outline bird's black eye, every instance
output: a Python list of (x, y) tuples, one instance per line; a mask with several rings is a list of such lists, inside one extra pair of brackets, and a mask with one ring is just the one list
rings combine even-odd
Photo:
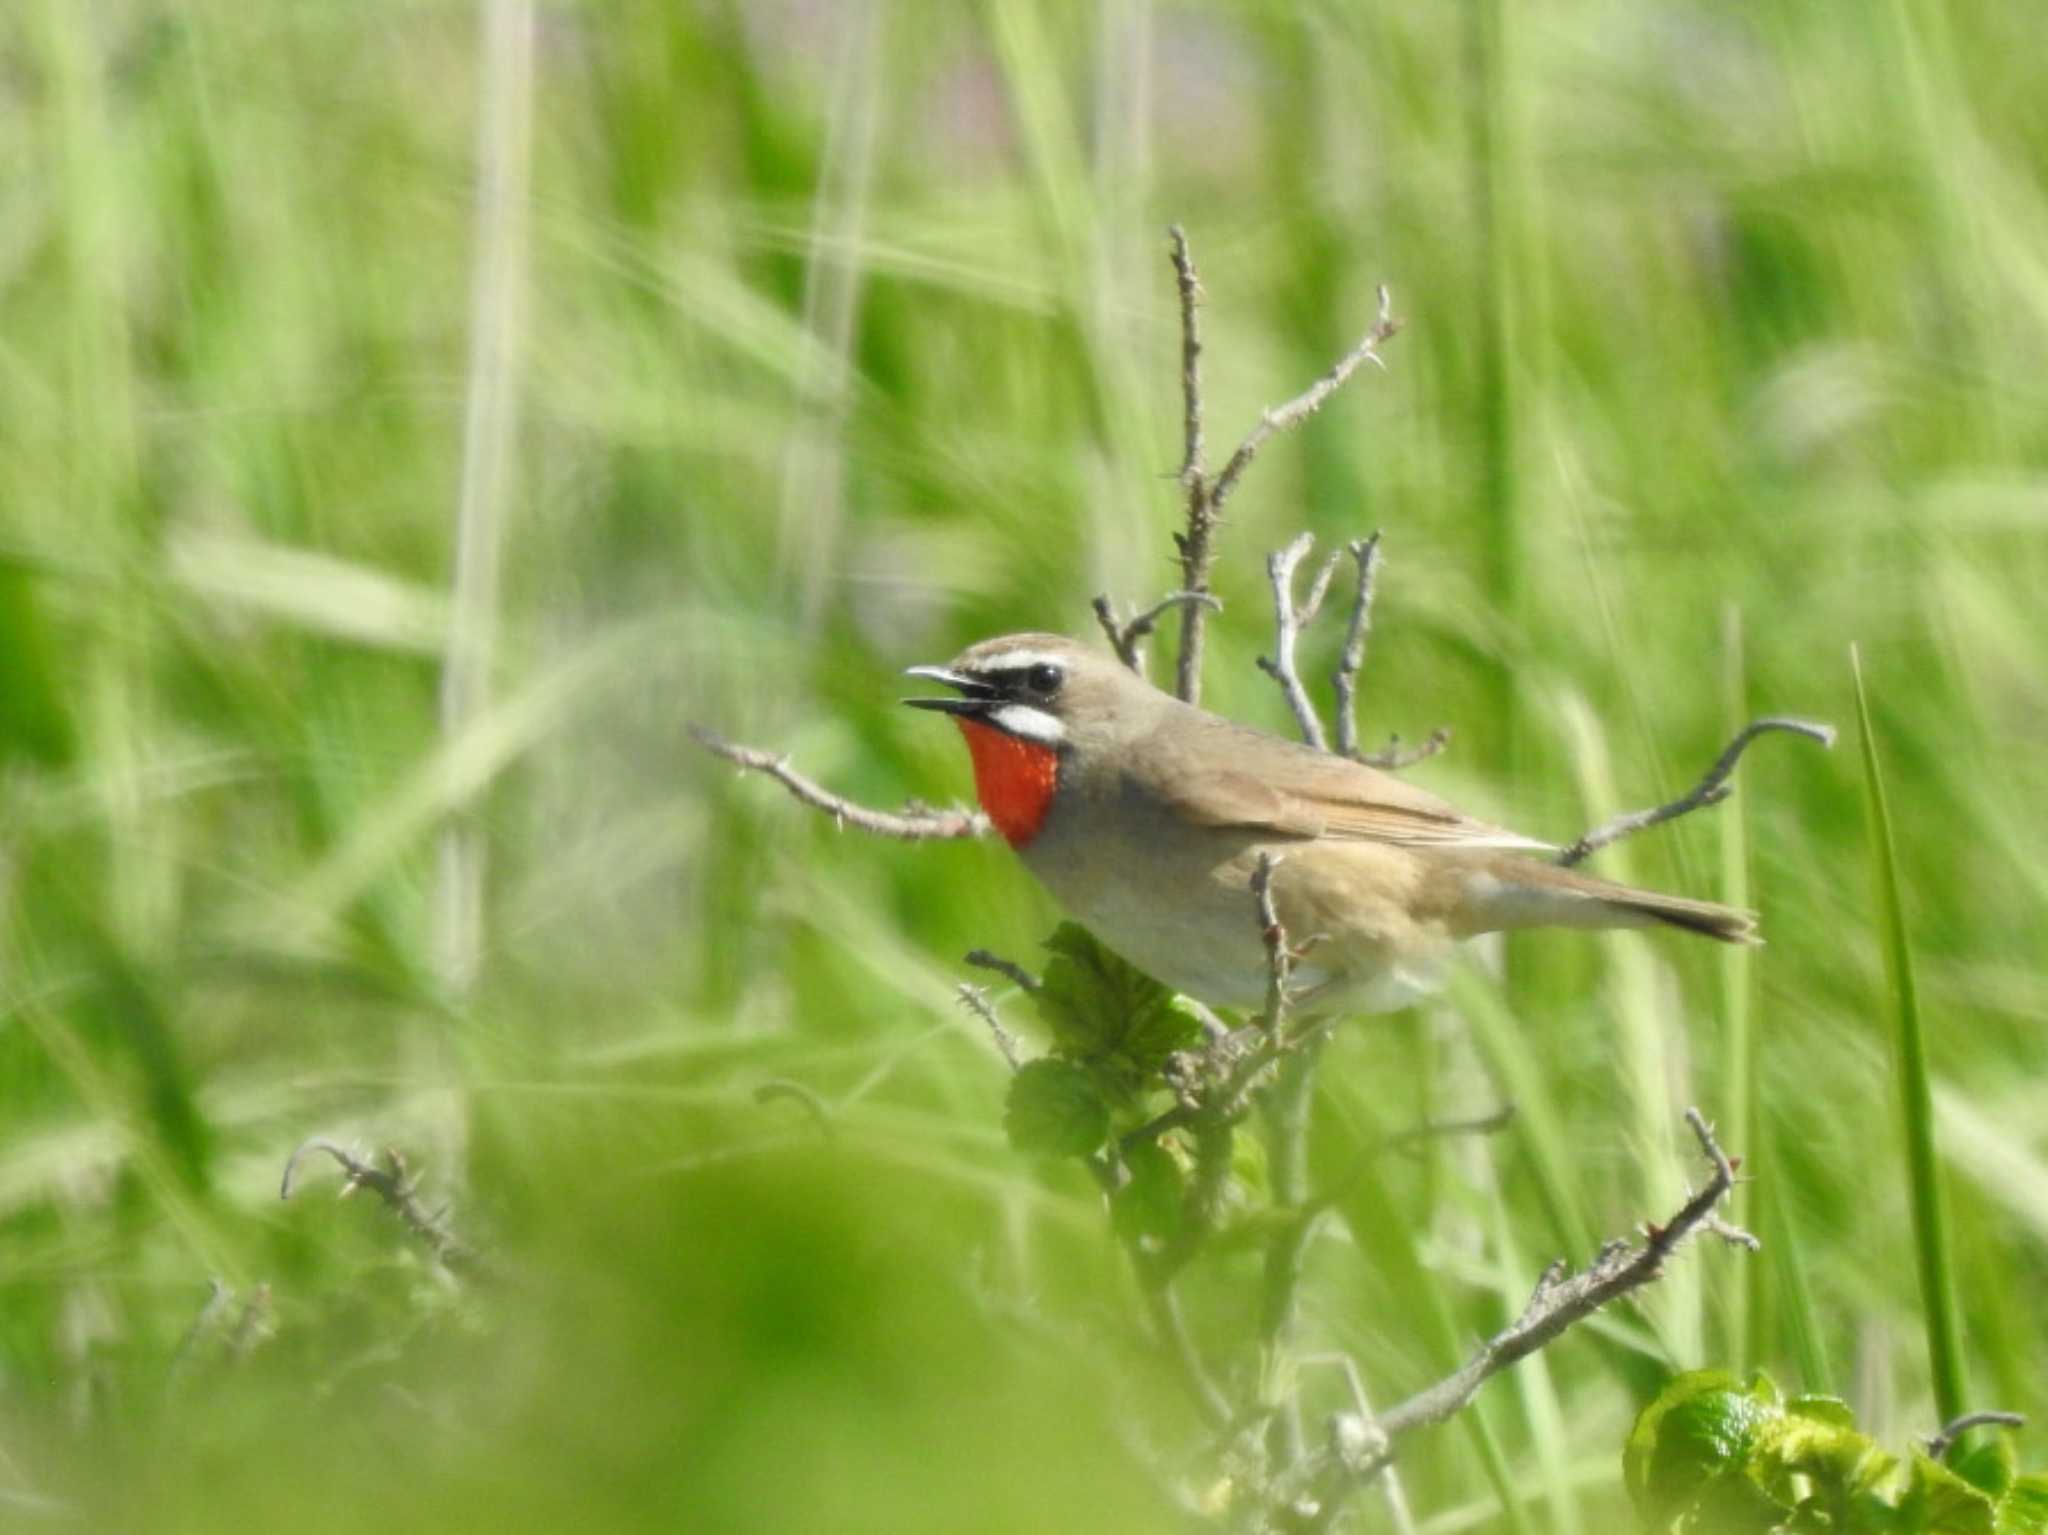
[(1040, 663), (1033, 666), (1027, 674), (1027, 684), (1033, 691), (1043, 694), (1051, 694), (1057, 691), (1063, 680), (1063, 673), (1059, 667), (1050, 663)]

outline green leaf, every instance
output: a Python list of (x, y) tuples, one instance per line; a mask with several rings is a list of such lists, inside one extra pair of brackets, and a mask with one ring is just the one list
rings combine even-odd
[(1624, 1480), (1645, 1524), (1662, 1528), (1695, 1509), (1720, 1480), (1744, 1475), (1762, 1425), (1781, 1414), (1774, 1390), (1762, 1376), (1748, 1390), (1726, 1371), (1696, 1371), (1679, 1375), (1639, 1414), (1624, 1453)]
[(1041, 1058), (1028, 1063), (1012, 1077), (1005, 1104), (1004, 1128), (1012, 1146), (1023, 1155), (1054, 1157), (1085, 1156), (1101, 1145), (1109, 1129), (1109, 1113), (1088, 1070), (1055, 1058)]
[(2012, 1483), (1998, 1502), (1994, 1527), (1996, 1535), (2048, 1535), (2048, 1477), (2026, 1476)]
[(1945, 1464), (1965, 1480), (1996, 1498), (2005, 1494), (2012, 1486), (2017, 1475), (2016, 1457), (2010, 1436), (2004, 1432), (1978, 1437), (1975, 1443), (1958, 1448), (1947, 1457)]
[(1812, 1419), (1846, 1429), (1855, 1429), (1856, 1425), (1853, 1411), (1843, 1399), (1830, 1395), (1808, 1394), (1792, 1398), (1784, 1407), (1788, 1414)]
[(1995, 1505), (1990, 1497), (1943, 1465), (1920, 1453), (1915, 1454), (1907, 1493), (1899, 1508), (1898, 1527), (1915, 1535), (1994, 1535)]
[(1143, 1081), (1155, 1074), (1171, 1052), (1188, 1047), (1200, 1033), (1196, 1014), (1170, 990), (1108, 950), (1078, 925), (1066, 922), (1045, 943), (1053, 956), (1032, 999), (1054, 1039), (1057, 1052), (1073, 1060), (1102, 1062)]
[(1112, 1200), (1112, 1220), (1119, 1235), (1150, 1250), (1163, 1246), (1179, 1234), (1183, 1211), (1183, 1179), (1179, 1163), (1157, 1140), (1139, 1143), (1124, 1157), (1128, 1179)]
[(1822, 1416), (1785, 1414), (1760, 1425), (1752, 1449), (1751, 1474), (1766, 1491), (1788, 1504), (1803, 1500), (1817, 1500), (1830, 1510), (1843, 1511), (1880, 1497), (1882, 1488), (1897, 1470), (1898, 1460), (1854, 1427), (1852, 1414), (1831, 1411)]

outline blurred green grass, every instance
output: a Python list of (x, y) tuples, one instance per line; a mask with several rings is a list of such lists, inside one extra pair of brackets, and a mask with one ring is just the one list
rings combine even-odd
[[(471, 5), (33, 0), (0, 13), (0, 978), (0, 1494), (10, 1519), (81, 1507), (107, 1527), (493, 1526), (516, 1514), (598, 1528), (1141, 1528), (1178, 1522), (1145, 1460), (1189, 1425), (1143, 1349), (1101, 1352), (1128, 1296), (1083, 1183), (1021, 1166), (999, 1142), (1000, 1065), (950, 994), (971, 944), (1031, 959), (1053, 912), (999, 848), (870, 845), (693, 753), (686, 718), (774, 747), (861, 799), (965, 793), (955, 742), (895, 706), (897, 669), (1009, 627), (1085, 628), (1094, 591), (1132, 602), (1166, 589), (1180, 418), (1165, 223), (1186, 223), (1205, 277), (1211, 443), (1318, 374), (1367, 324), (1382, 279), (1408, 322), (1387, 360), (1257, 466), (1224, 534), (1211, 706), (1281, 729), (1281, 703), (1250, 663), (1265, 638), (1262, 554), (1304, 525), (1331, 540), (1384, 526), (1388, 555), (1363, 703), (1369, 730), (1457, 734), (1416, 779), (1544, 835), (1677, 792), (1748, 712), (1850, 716), (1847, 644), (1861, 643), (1895, 817), (1975, 1404), (2048, 1412), (2044, 759), (2048, 280), (2048, 70), (2027, 8), (1703, 3), (1391, 6), (562, 2), (535, 16), (524, 300), (507, 388), (519, 406), (489, 704), (450, 731), (437, 705), (468, 436), (483, 32)], [(1747, 1362), (1849, 1397), (1880, 1440), (1933, 1426), (1855, 763), (1767, 741), (1730, 806), (1635, 842), (1603, 868), (1760, 906), (1771, 946), (1740, 966), (1668, 941), (1531, 936), (1443, 1006), (1344, 1035), (1329, 1056), (1325, 1112), (1353, 1128), (1520, 1101), (1514, 1134), (1387, 1167), (1384, 1196), (1318, 1245), (1311, 1330), (1354, 1351), (1376, 1398), (1398, 1397), (1519, 1303), (1539, 1266), (1676, 1203), (1686, 1102), (1739, 1121), (1760, 1261), (1703, 1250), (1645, 1303), (1488, 1392), (1487, 1417), (1538, 1527), (1571, 1530), (1612, 1511), (1631, 1395), (1665, 1366)], [(442, 1295), (376, 1210), (274, 1196), (289, 1148), (316, 1132), (405, 1145), (466, 1226), (530, 1276), (498, 1293)], [(437, 942), (438, 840), (460, 814), (488, 848), (478, 975), (454, 985)], [(169, 1367), (214, 1278), (273, 1288), (277, 1336), (243, 1363)], [(1402, 1465), (1431, 1529), (1489, 1521), (1472, 1441), (1439, 1432)], [(1189, 1297), (1198, 1331), (1220, 1348), (1250, 1303), (1249, 1270), (1223, 1263)], [(820, 1094), (836, 1134), (753, 1092), (778, 1078)]]

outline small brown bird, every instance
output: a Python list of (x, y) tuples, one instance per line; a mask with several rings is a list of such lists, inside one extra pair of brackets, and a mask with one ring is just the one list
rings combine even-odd
[(1166, 694), (1114, 661), (1061, 636), (1022, 633), (971, 646), (946, 667), (916, 666), (907, 673), (955, 688), (959, 696), (903, 700), (954, 716), (971, 752), (979, 801), (999, 831), (1058, 900), (1112, 949), (1175, 989), (1216, 1005), (1249, 1009), (1263, 1001), (1269, 968), (1247, 891), (1261, 852), (1273, 856), (1272, 892), (1280, 921), (1297, 941), (1316, 937), (1294, 972), (1306, 1007), (1367, 1012), (1397, 1009), (1433, 987), (1455, 941), (1486, 932), (1538, 926), (1605, 928), (1669, 925), (1727, 942), (1758, 942), (1752, 913), (1601, 881), (1542, 859), (1552, 846), (1465, 816), (1443, 800), (1369, 766), (1234, 724)]

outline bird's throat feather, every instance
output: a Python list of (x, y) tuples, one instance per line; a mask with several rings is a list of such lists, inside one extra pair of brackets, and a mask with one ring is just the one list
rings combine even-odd
[(1058, 756), (1054, 749), (1041, 743), (1024, 740), (970, 718), (955, 717), (972, 757), (978, 799), (993, 823), (1013, 848), (1022, 848), (1036, 837), (1050, 808), (1057, 780)]

